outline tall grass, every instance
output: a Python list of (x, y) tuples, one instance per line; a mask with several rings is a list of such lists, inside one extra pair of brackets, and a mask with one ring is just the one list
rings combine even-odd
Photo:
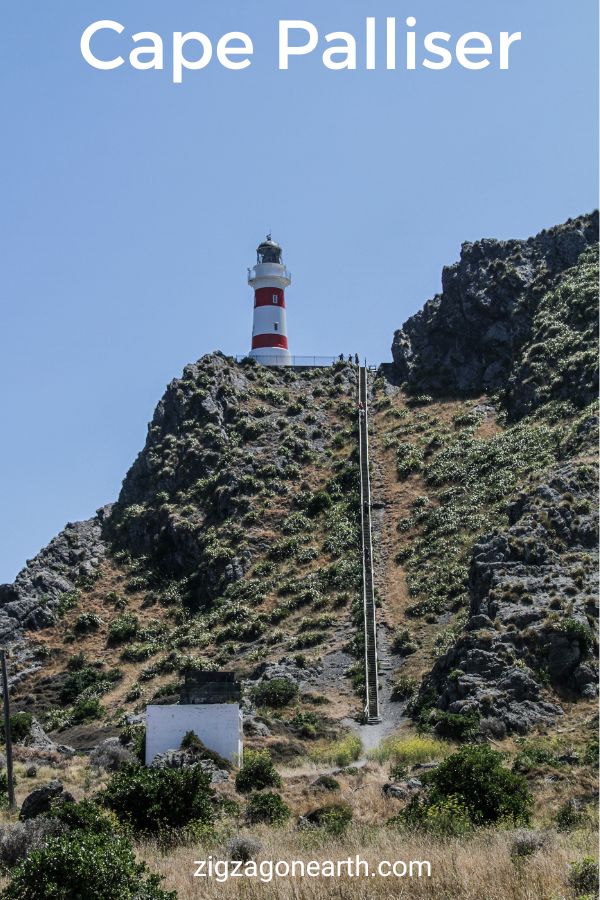
[(277, 831), (263, 827), (253, 829), (252, 835), (261, 845), (256, 860), (320, 860), (346, 860), (357, 855), (368, 862), (372, 872), (381, 860), (428, 860), (431, 865), (431, 877), (335, 877), (275, 878), (267, 885), (256, 878), (236, 877), (221, 885), (213, 878), (193, 878), (194, 860), (226, 858), (225, 842), (217, 847), (184, 846), (162, 853), (155, 843), (139, 846), (139, 854), (153, 870), (165, 876), (164, 889), (177, 890), (178, 900), (263, 900), (327, 900), (334, 897), (338, 900), (489, 900), (545, 900), (576, 897), (568, 883), (571, 864), (595, 853), (596, 839), (592, 830), (567, 835), (549, 831), (547, 843), (530, 857), (516, 861), (511, 853), (515, 838), (514, 832), (485, 830), (467, 838), (425, 837), (389, 828), (353, 828), (343, 837), (305, 834), (291, 825)]
[(355, 734), (348, 734), (338, 739), (321, 745), (313, 749), (310, 754), (310, 759), (317, 763), (327, 763), (342, 767), (348, 766), (360, 757), (362, 750), (362, 742)]
[(397, 736), (390, 736), (382, 741), (379, 746), (370, 751), (368, 755), (370, 759), (383, 763), (391, 760), (396, 763), (407, 765), (412, 765), (440, 760), (444, 758), (452, 752), (452, 747), (447, 743), (431, 737), (417, 736), (405, 738)]

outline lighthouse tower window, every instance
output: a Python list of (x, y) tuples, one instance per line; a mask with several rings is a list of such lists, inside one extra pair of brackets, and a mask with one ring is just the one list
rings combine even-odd
[(278, 323), (274, 323), (273, 325), (274, 329), (274, 331), (278, 331)]

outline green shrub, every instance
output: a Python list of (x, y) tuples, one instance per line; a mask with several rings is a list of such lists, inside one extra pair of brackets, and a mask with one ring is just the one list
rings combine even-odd
[(79, 634), (86, 634), (92, 632), (97, 631), (102, 623), (101, 617), (94, 613), (81, 613), (75, 621), (74, 628), (75, 632)]
[(444, 711), (436, 710), (434, 719), (435, 723), (435, 732), (441, 737), (458, 741), (466, 741), (474, 739), (479, 732), (480, 720), (479, 714), (473, 711), (467, 714), (451, 713)]
[(284, 802), (279, 794), (271, 792), (255, 793), (250, 796), (246, 808), (246, 816), (249, 824), (265, 823), (273, 825), (283, 824), (289, 817), (291, 813), (290, 809)]
[(260, 706), (268, 706), (274, 708), (282, 708), (295, 700), (298, 694), (298, 687), (296, 683), (286, 678), (276, 678), (268, 681), (264, 681), (258, 684), (254, 689), (252, 693), (252, 697), (255, 703)]
[(313, 782), (312, 787), (316, 789), (328, 791), (336, 791), (340, 789), (340, 782), (331, 775), (324, 774), (317, 777), (317, 779)]
[(394, 763), (390, 768), (389, 774), (390, 780), (395, 781), (401, 781), (407, 778), (409, 773), (408, 767), (401, 763)]
[(89, 834), (104, 835), (109, 836), (115, 833), (115, 822), (112, 817), (92, 800), (85, 800), (78, 802), (58, 802), (53, 804), (51, 816), (63, 823), (72, 831), (83, 831)]
[(422, 468), (423, 458), (422, 453), (415, 445), (405, 442), (401, 442), (397, 448), (397, 469), (399, 477), (404, 479), (413, 473), (418, 471)]
[(128, 840), (114, 835), (103, 835), (78, 831), (65, 837), (50, 839), (43, 849), (31, 852), (13, 871), (10, 883), (2, 895), (7, 900), (66, 900), (115, 900), (117, 896), (121, 900), (176, 900), (176, 893), (160, 890), (160, 877), (150, 873), (144, 863), (137, 863), (133, 848)]
[(589, 656), (594, 643), (594, 634), (591, 628), (587, 624), (572, 618), (567, 618), (561, 623), (560, 630), (567, 634), (569, 638), (577, 640), (580, 646), (581, 653), (584, 658)]
[(440, 835), (457, 837), (466, 834), (474, 828), (468, 809), (456, 798), (452, 796), (432, 802), (417, 796), (412, 798), (411, 800), (398, 816), (391, 820), (389, 824), (401, 824), (413, 828), (422, 829)]
[(532, 800), (525, 778), (504, 768), (502, 755), (486, 745), (467, 745), (450, 756), (427, 775), (430, 788), (427, 801), (428, 805), (444, 802), (451, 798), (455, 799), (467, 812), (474, 825), (483, 825), (506, 821), (516, 824), (527, 824), (530, 820)]
[(8, 789), (8, 777), (6, 771), (2, 770), (0, 773), (0, 808), (5, 808), (8, 804), (8, 797), (7, 793)]
[(81, 724), (85, 722), (92, 721), (103, 717), (105, 713), (105, 709), (97, 698), (93, 697), (86, 699), (82, 698), (73, 706), (69, 718), (69, 725)]
[(410, 698), (416, 695), (418, 688), (418, 682), (413, 678), (409, 676), (400, 676), (394, 683), (391, 691), (390, 700), (397, 702)]
[(328, 509), (332, 506), (333, 501), (330, 495), (327, 491), (323, 490), (313, 494), (311, 493), (307, 493), (303, 501), (303, 506), (308, 516), (314, 517), (318, 515), (319, 513)]
[(133, 765), (124, 768), (113, 774), (101, 797), (102, 802), (117, 815), (120, 821), (127, 823), (138, 833), (156, 833), (168, 828), (180, 828), (196, 822), (208, 824), (212, 822), (213, 816), (212, 802), (213, 792), (210, 786), (210, 776), (197, 766), (179, 770), (146, 768)]
[(236, 790), (241, 793), (248, 793), (252, 791), (270, 787), (280, 787), (282, 783), (281, 777), (275, 769), (268, 751), (245, 750), (243, 764), (236, 776), (235, 781)]
[(117, 617), (109, 626), (107, 637), (107, 641), (110, 646), (122, 643), (135, 637), (139, 630), (139, 620), (133, 613), (126, 613)]
[(60, 619), (66, 614), (66, 612), (78, 605), (80, 599), (81, 593), (79, 589), (74, 589), (74, 590), (63, 593), (59, 599), (57, 607), (57, 614)]
[(587, 765), (598, 767), (600, 755), (600, 746), (597, 738), (593, 738), (587, 745), (584, 753), (583, 762)]
[(409, 655), (417, 651), (418, 645), (411, 635), (408, 629), (399, 629), (396, 633), (392, 641), (391, 649), (393, 653), (404, 655), (404, 656)]
[(430, 402), (431, 404), (433, 398), (429, 395), (414, 395), (406, 399), (406, 405), (409, 407), (416, 407), (428, 405)]
[(571, 831), (581, 827), (586, 822), (587, 818), (586, 814), (582, 811), (574, 800), (570, 799), (558, 808), (555, 816), (555, 820), (558, 831), (565, 832)]
[(588, 894), (592, 897), (596, 897), (600, 886), (598, 861), (591, 857), (586, 857), (579, 862), (573, 863), (568, 878), (569, 884), (577, 894), (583, 893)]
[(316, 714), (309, 711), (298, 711), (288, 724), (295, 730), (300, 737), (311, 739), (319, 737), (323, 731), (323, 720)]
[(198, 736), (194, 732), (190, 730), (183, 736), (180, 746), (180, 750), (188, 750), (195, 754), (198, 760), (208, 760), (215, 763), (218, 768), (228, 771), (232, 768), (231, 763), (217, 752), (207, 748)]
[(353, 814), (351, 806), (346, 803), (332, 803), (318, 808), (307, 814), (306, 819), (312, 824), (325, 829), (329, 833), (335, 835), (339, 835), (343, 834), (351, 823), (353, 818)]
[(90, 665), (85, 665), (81, 668), (79, 667), (74, 670), (70, 671), (62, 685), (59, 696), (61, 704), (66, 705), (70, 704), (80, 696), (84, 690), (102, 685), (109, 687), (110, 683), (114, 683), (122, 678), (122, 672), (118, 669), (112, 669), (104, 672), (100, 667)]
[[(33, 718), (31, 714), (26, 712), (17, 712), (10, 716), (10, 727), (12, 740), (16, 743), (22, 743), (29, 735)], [(4, 721), (0, 721), (0, 741), (5, 742), (6, 738), (5, 736)]]

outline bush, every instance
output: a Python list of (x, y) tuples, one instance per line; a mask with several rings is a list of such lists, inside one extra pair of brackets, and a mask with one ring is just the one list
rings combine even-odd
[(120, 742), (132, 752), (137, 761), (143, 765), (145, 763), (146, 741), (146, 730), (144, 725), (133, 725), (129, 724), (124, 728), (120, 736)]
[(86, 634), (92, 632), (97, 631), (102, 623), (101, 617), (94, 613), (82, 613), (76, 620), (74, 626), (75, 632), (79, 634)]
[(250, 824), (264, 823), (275, 825), (283, 824), (289, 817), (291, 812), (290, 809), (284, 802), (279, 794), (270, 792), (252, 794), (248, 801), (246, 809), (246, 815), (247, 819)]
[(580, 827), (586, 822), (587, 818), (586, 814), (579, 807), (577, 803), (574, 799), (570, 799), (557, 810), (555, 818), (557, 830), (562, 832), (566, 832), (574, 830)]
[(396, 633), (392, 641), (391, 649), (393, 653), (400, 654), (406, 656), (418, 651), (418, 645), (411, 635), (408, 629), (399, 629)]
[(198, 736), (194, 732), (190, 730), (183, 736), (180, 746), (180, 750), (187, 750), (194, 754), (198, 760), (208, 760), (214, 763), (219, 768), (228, 771), (232, 768), (231, 763), (217, 752), (207, 748)]
[(567, 618), (561, 623), (560, 630), (567, 634), (569, 638), (577, 640), (579, 644), (582, 657), (585, 658), (589, 656), (594, 644), (594, 633), (590, 627), (583, 622), (571, 618)]
[(525, 830), (526, 829), (516, 832), (512, 842), (510, 853), (512, 859), (517, 860), (529, 857), (545, 847), (548, 843), (548, 832)]
[(259, 790), (269, 787), (280, 787), (282, 783), (281, 777), (275, 769), (268, 751), (246, 750), (243, 765), (236, 776), (235, 783), (236, 790), (242, 793), (248, 793), (253, 790)]
[(176, 900), (175, 893), (162, 891), (159, 887), (160, 879), (157, 875), (150, 874), (145, 864), (136, 862), (134, 850), (126, 838), (78, 832), (68, 836), (50, 839), (43, 849), (33, 851), (14, 871), (9, 885), (2, 895), (7, 900), (68, 900), (73, 897), (79, 900), (131, 900), (138, 898), (145, 900)]
[(230, 839), (226, 847), (227, 856), (230, 860), (235, 861), (247, 862), (256, 858), (261, 849), (260, 842), (248, 836), (241, 835)]
[(581, 893), (588, 894), (593, 897), (597, 896), (600, 885), (598, 864), (596, 860), (591, 857), (586, 857), (579, 862), (573, 864), (568, 878), (569, 884), (577, 894)]
[(477, 712), (472, 712), (468, 714), (452, 713), (436, 710), (435, 713), (435, 732), (441, 737), (453, 740), (460, 741), (472, 740), (478, 734), (480, 725), (480, 718)]
[(111, 772), (116, 771), (135, 761), (133, 753), (117, 740), (112, 739), (108, 739), (97, 746), (90, 755), (90, 764), (101, 771)]
[(135, 766), (129, 766), (113, 774), (101, 797), (102, 802), (115, 813), (119, 820), (128, 824), (136, 831), (142, 833), (154, 833), (171, 828), (181, 828), (196, 822), (211, 823), (213, 818), (212, 800), (214, 795), (210, 785), (210, 776), (197, 766), (179, 770), (146, 768)]
[(416, 695), (418, 688), (418, 682), (413, 678), (409, 676), (400, 676), (394, 683), (391, 691), (390, 700), (394, 702), (399, 702), (403, 700), (408, 699)]
[(351, 823), (353, 818), (352, 808), (346, 803), (333, 803), (318, 808), (307, 814), (306, 818), (309, 823), (317, 826), (323, 828), (331, 834), (338, 835), (343, 834)]
[(50, 838), (54, 838), (64, 835), (67, 831), (67, 827), (56, 819), (43, 816), (38, 817), (21, 822), (17, 822), (1, 826), (0, 837), (0, 862), (4, 867), (11, 868), (35, 851), (44, 847)]
[(327, 791), (336, 791), (340, 789), (340, 782), (331, 775), (324, 774), (319, 776), (311, 785), (312, 789)]
[(409, 772), (408, 767), (401, 763), (395, 763), (390, 767), (389, 776), (391, 781), (401, 781), (405, 780), (408, 776)]
[(298, 687), (296, 683), (286, 678), (275, 678), (269, 681), (264, 681), (257, 685), (252, 692), (252, 696), (255, 703), (260, 706), (268, 706), (272, 708), (282, 708), (295, 700), (298, 694)]
[(99, 667), (86, 664), (83, 656), (83, 665), (80, 665), (82, 658), (79, 654), (76, 658), (78, 665), (74, 668), (70, 667), (70, 671), (62, 685), (59, 697), (61, 704), (66, 705), (71, 703), (85, 690), (92, 687), (97, 687), (103, 684), (108, 687), (108, 683), (116, 682), (122, 678), (122, 670), (116, 669), (104, 671)]
[(139, 622), (137, 616), (131, 613), (127, 613), (117, 617), (109, 626), (107, 637), (107, 641), (109, 645), (114, 645), (122, 643), (133, 638), (138, 634), (139, 628)]
[(57, 802), (53, 804), (51, 815), (55, 820), (60, 822), (71, 832), (79, 830), (99, 835), (109, 836), (115, 832), (115, 822), (112, 816), (102, 809), (93, 800), (84, 800), (79, 802)]
[(71, 714), (69, 718), (69, 725), (74, 725), (96, 720), (103, 717), (106, 711), (97, 698), (92, 697), (87, 699), (81, 699), (73, 706)]
[[(31, 714), (26, 712), (17, 712), (10, 716), (10, 727), (12, 740), (16, 743), (22, 743), (29, 735), (31, 728), (33, 718)], [(3, 719), (0, 723), (0, 740), (4, 743), (6, 739)]]
[(504, 768), (502, 755), (487, 746), (468, 745), (442, 762), (437, 769), (431, 771), (427, 777), (430, 787), (427, 804), (434, 805), (452, 798), (464, 807), (475, 826), (507, 821), (517, 824), (527, 824), (530, 820), (532, 800), (525, 778)]
[(301, 737), (307, 739), (314, 739), (323, 734), (323, 719), (314, 712), (306, 711), (298, 711), (289, 722), (290, 727)]
[(421, 828), (429, 832), (446, 836), (459, 837), (472, 831), (473, 825), (469, 812), (464, 805), (456, 797), (450, 797), (433, 802), (416, 796), (412, 799), (400, 814), (391, 821), (392, 824), (400, 824), (407, 825), (412, 828)]

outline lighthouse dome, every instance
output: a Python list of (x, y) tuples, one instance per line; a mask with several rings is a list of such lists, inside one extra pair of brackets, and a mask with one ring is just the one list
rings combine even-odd
[(268, 234), (265, 240), (260, 243), (257, 249), (257, 264), (268, 263), (272, 263), (281, 264), (282, 260), (282, 248), (277, 242), (273, 240), (270, 234)]

